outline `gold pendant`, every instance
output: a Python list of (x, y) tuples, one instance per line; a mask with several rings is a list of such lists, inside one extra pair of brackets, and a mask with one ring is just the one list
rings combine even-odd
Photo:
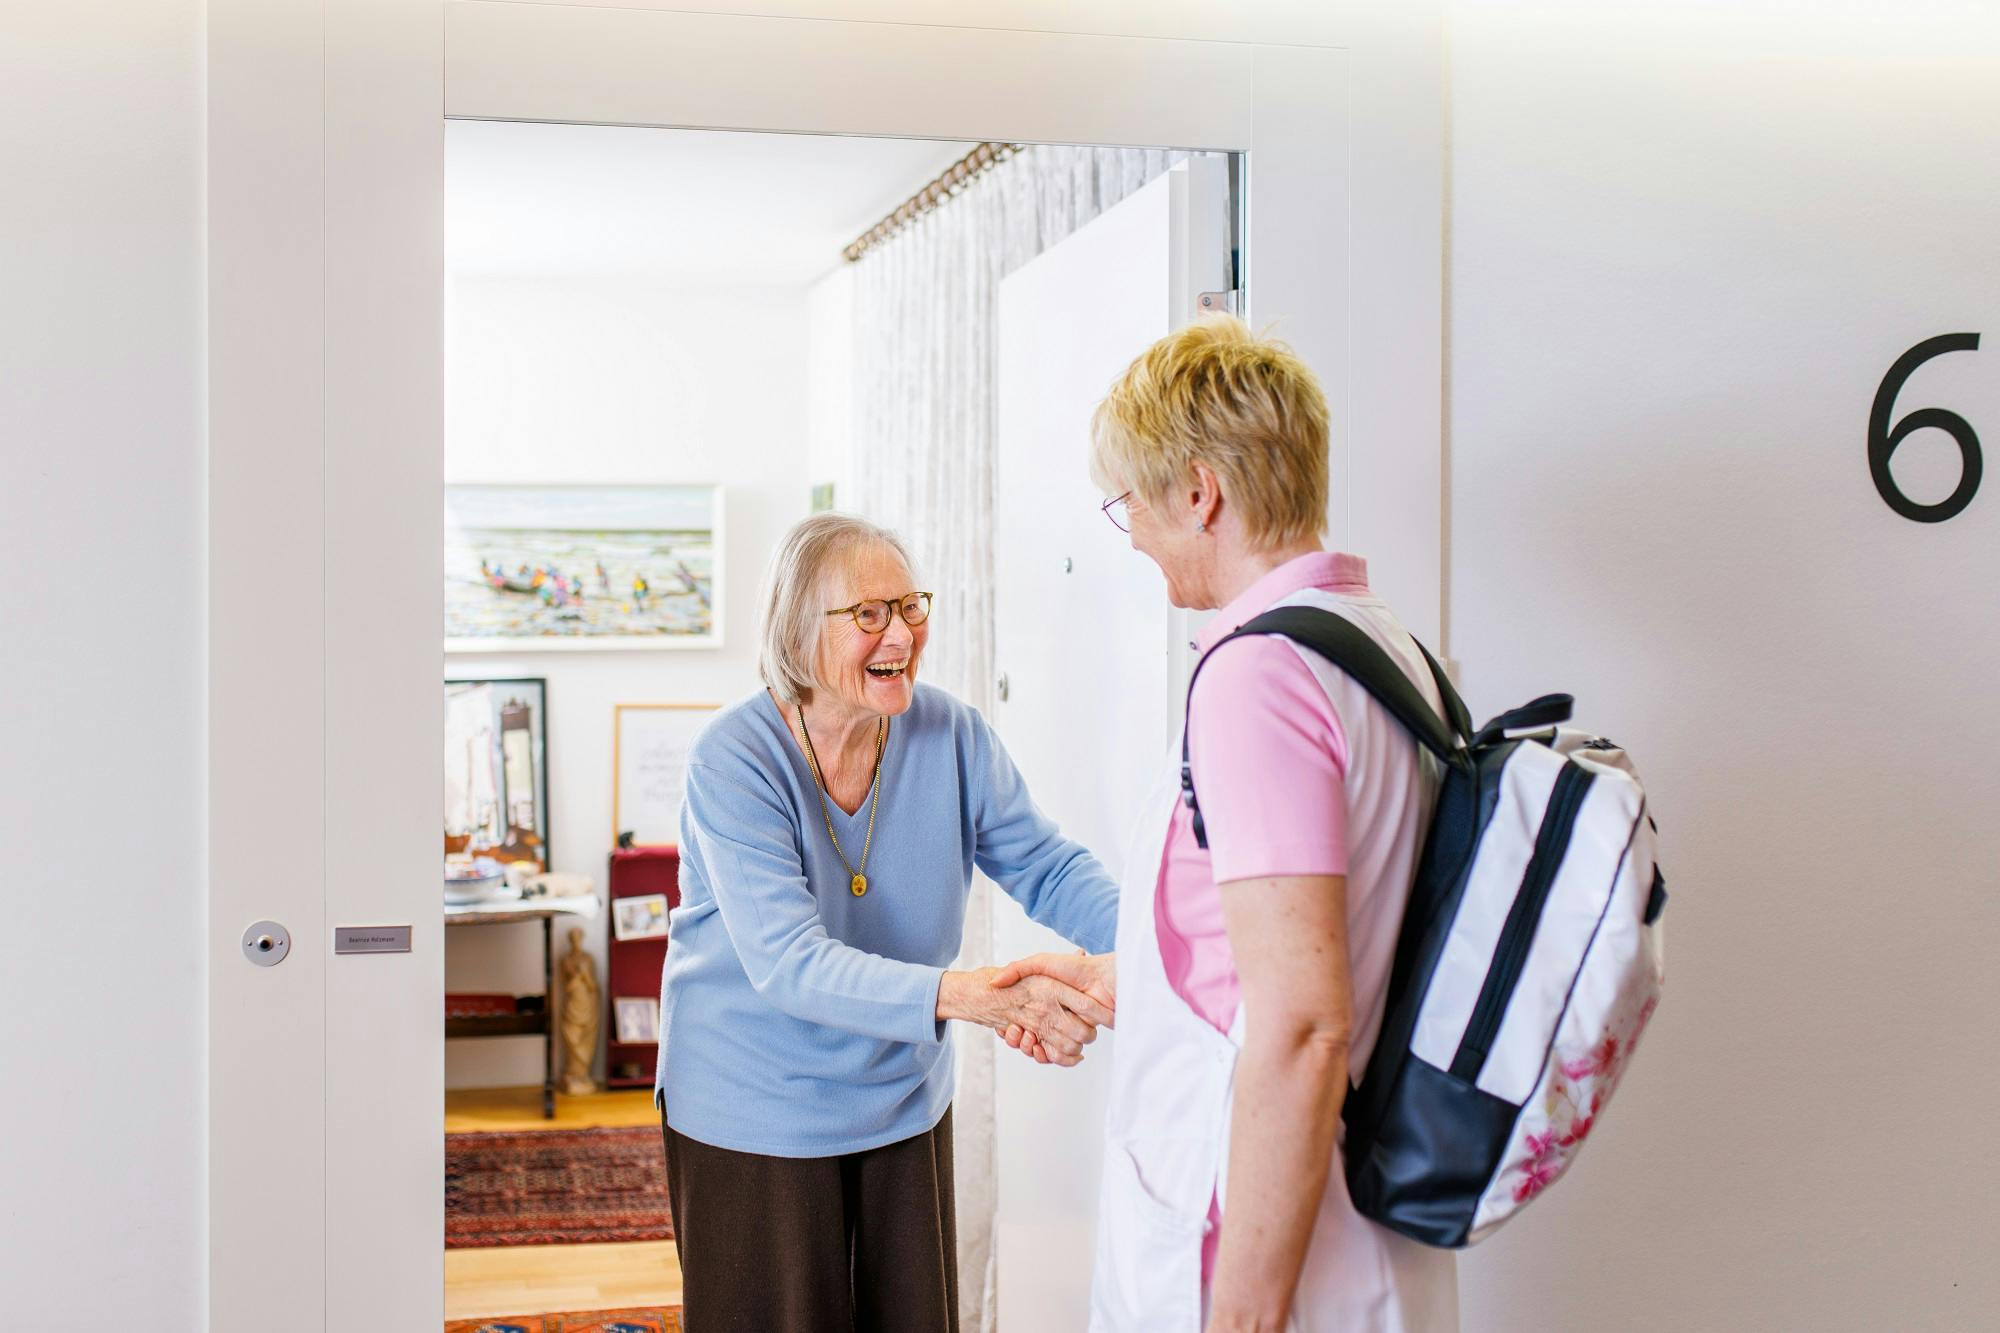
[(856, 872), (852, 878), (850, 886), (853, 896), (858, 897), (865, 895), (868, 888), (868, 882), (865, 875)]

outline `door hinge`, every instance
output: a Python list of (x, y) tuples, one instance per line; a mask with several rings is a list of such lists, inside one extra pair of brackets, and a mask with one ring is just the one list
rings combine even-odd
[(1203, 315), (1219, 313), (1240, 314), (1242, 310), (1242, 291), (1238, 289), (1224, 291), (1211, 291), (1199, 293), (1197, 301), (1197, 314)]

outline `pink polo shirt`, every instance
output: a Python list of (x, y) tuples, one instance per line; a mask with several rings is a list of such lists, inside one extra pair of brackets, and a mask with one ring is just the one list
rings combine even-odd
[[(1233, 641), (1206, 661), (1196, 685), (1189, 724), (1190, 761), (1210, 846), (1203, 851), (1193, 837), (1191, 812), (1177, 800), (1156, 890), (1157, 932), (1168, 983), (1205, 1020), (1226, 1033), (1235, 1021), (1242, 989), (1223, 921), (1220, 883), (1272, 876), (1347, 875), (1349, 954), (1356, 996), (1351, 1067), (1364, 1068), (1380, 1026), (1395, 945), (1422, 837), (1434, 805), (1438, 774), (1405, 731), (1350, 678), (1280, 638), (1259, 636)], [(1194, 645), (1202, 655), (1254, 616), (1306, 589), (1319, 590), (1388, 650), (1435, 708), (1437, 693), (1412, 639), (1368, 586), (1364, 559), (1323, 551), (1294, 559), (1264, 576), (1219, 612)], [(1211, 1274), (1219, 1227), (1204, 1246), (1204, 1278)]]

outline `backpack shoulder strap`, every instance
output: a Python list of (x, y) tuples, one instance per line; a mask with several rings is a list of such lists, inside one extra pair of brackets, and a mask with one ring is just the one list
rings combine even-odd
[[(1280, 607), (1259, 615), (1216, 644), (1197, 664), (1189, 685), (1186, 706), (1190, 713), (1195, 680), (1215, 649), (1236, 638), (1257, 635), (1282, 636), (1320, 655), (1351, 677), (1408, 730), (1416, 741), (1448, 764), (1457, 763), (1474, 731), (1467, 711), (1440, 664), (1418, 643), (1445, 706), (1446, 719), (1441, 719), (1402, 670), (1364, 629), (1338, 614), (1313, 607)], [(1181, 768), (1182, 798), (1193, 813), (1193, 829), (1199, 846), (1207, 848), (1205, 829), (1193, 783), (1187, 735), (1184, 725)]]

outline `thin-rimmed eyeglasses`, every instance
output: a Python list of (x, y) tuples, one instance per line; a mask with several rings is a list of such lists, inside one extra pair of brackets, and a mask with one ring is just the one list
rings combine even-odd
[(1132, 492), (1128, 491), (1103, 503), (1100, 508), (1110, 522), (1122, 532), (1130, 533), (1129, 518), (1129, 499)]

